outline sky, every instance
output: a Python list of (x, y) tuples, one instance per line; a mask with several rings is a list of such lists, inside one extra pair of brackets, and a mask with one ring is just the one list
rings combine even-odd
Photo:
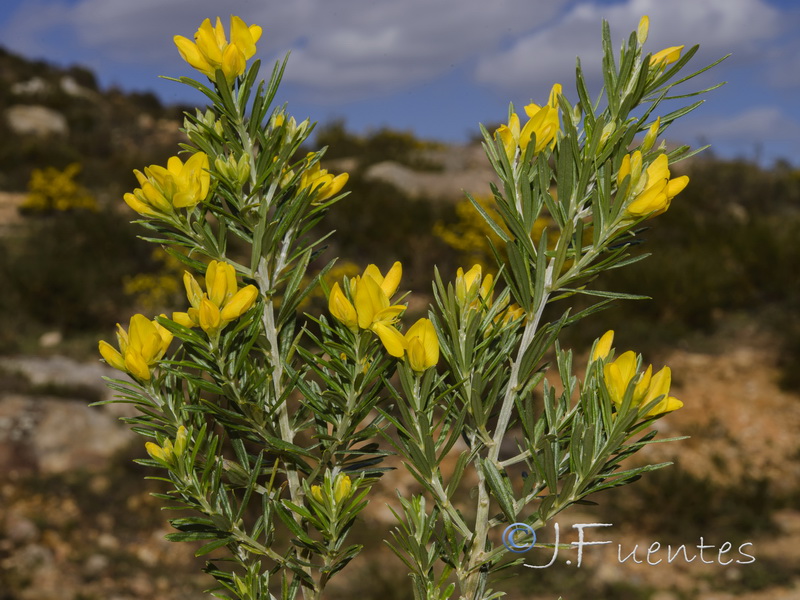
[(669, 140), (696, 145), (710, 143), (717, 155), (758, 160), (768, 166), (780, 158), (800, 167), (800, 5), (800, 0), (227, 0), (223, 15), (218, 0), (3, 0), (0, 10), (0, 45), (14, 52), (63, 66), (81, 64), (95, 71), (102, 86), (154, 92), (165, 102), (204, 103), (198, 92), (157, 76), (196, 75), (180, 58), (171, 38), (177, 34), (191, 38), (203, 18), (221, 16), (227, 28), (230, 13), (264, 27), (257, 54), (267, 65), (291, 52), (278, 101), (287, 102), (290, 114), (322, 123), (343, 118), (350, 130), (361, 133), (383, 127), (412, 131), (421, 138), (463, 143), (478, 134), (478, 123), (497, 124), (505, 119), (509, 101), (520, 107), (531, 101), (543, 103), (553, 83), (561, 82), (568, 97), (574, 101), (574, 65), (579, 55), (593, 95), (600, 90), (600, 30), (602, 18), (609, 21), (617, 49), (645, 14), (650, 17), (649, 52), (679, 44), (702, 46), (690, 65), (700, 68), (729, 53), (725, 62), (680, 88), (688, 93), (724, 81), (725, 86), (706, 95), (704, 105), (669, 129)]

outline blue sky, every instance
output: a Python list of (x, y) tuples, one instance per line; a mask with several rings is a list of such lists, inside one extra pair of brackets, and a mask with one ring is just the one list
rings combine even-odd
[[(647, 48), (653, 51), (672, 45), (701, 43), (695, 64), (699, 67), (731, 52), (733, 56), (686, 89), (727, 80), (727, 85), (708, 95), (706, 104), (668, 131), (671, 139), (692, 144), (710, 143), (720, 156), (759, 157), (766, 165), (781, 157), (800, 166), (800, 118), (797, 97), (800, 90), (800, 1), (788, 0), (228, 0), (223, 22), (231, 12), (265, 28), (257, 56), (270, 63), (291, 49), (291, 55), (279, 100), (288, 102), (291, 114), (323, 122), (343, 117), (353, 131), (363, 131), (383, 126), (414, 131), (420, 137), (460, 142), (477, 133), (477, 123), (496, 123), (505, 118), (508, 102), (544, 101), (553, 82), (562, 82), (568, 95), (573, 88), (575, 55), (580, 56), (590, 83), (599, 90), (599, 43), (601, 18), (609, 19), (617, 47), (645, 13), (652, 19)], [(210, 0), (4, 0), (0, 10), (0, 45), (24, 55), (63, 65), (81, 63), (96, 71), (103, 86), (115, 85), (128, 90), (154, 90), (165, 102), (203, 102), (196, 92), (156, 76), (190, 74), (171, 41), (174, 34), (191, 37), (203, 18), (218, 16), (221, 2)]]

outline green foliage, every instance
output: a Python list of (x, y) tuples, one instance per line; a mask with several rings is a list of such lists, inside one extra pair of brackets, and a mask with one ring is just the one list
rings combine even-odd
[(330, 159), (359, 157), (359, 169), (365, 169), (374, 164), (386, 161), (392, 161), (419, 170), (438, 170), (441, 168), (435, 162), (425, 158), (425, 151), (439, 149), (442, 145), (432, 142), (419, 140), (412, 133), (398, 131), (385, 127), (361, 136), (347, 132), (344, 120), (335, 120), (316, 129), (315, 142), (320, 146), (327, 147), (326, 157)]
[[(653, 255), (629, 268), (603, 273), (593, 285), (597, 288), (622, 290), (659, 299), (659, 302), (627, 302), (611, 308), (604, 315), (604, 326), (628, 331), (630, 340), (637, 339), (635, 332), (649, 332), (645, 338), (654, 347), (671, 343), (694, 332), (712, 332), (732, 314), (743, 314), (762, 323), (765, 330), (771, 331), (785, 347), (784, 361), (787, 383), (791, 381), (800, 354), (795, 317), (800, 296), (800, 280), (796, 275), (796, 265), (800, 264), (800, 247), (794, 242), (800, 223), (800, 182), (795, 172), (781, 167), (768, 171), (746, 162), (727, 162), (711, 158), (691, 162), (687, 169), (692, 183), (673, 203), (669, 211), (657, 220), (647, 222), (638, 237), (647, 242), (632, 249), (635, 255)], [(598, 330), (591, 326), (583, 331), (571, 332), (573, 342), (590, 339)]]
[(147, 263), (149, 251), (136, 240), (133, 230), (125, 218), (115, 211), (78, 211), (55, 214), (26, 223), (19, 236), (0, 239), (0, 272), (7, 288), (2, 297), (2, 315), (14, 320), (1, 329), (10, 333), (26, 322), (71, 333), (111, 326), (117, 319), (121, 308), (130, 304), (123, 292), (123, 277)]

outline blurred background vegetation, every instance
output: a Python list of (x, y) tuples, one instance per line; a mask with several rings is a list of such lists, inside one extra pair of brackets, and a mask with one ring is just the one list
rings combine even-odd
[[(150, 314), (185, 309), (181, 265), (138, 237), (144, 230), (128, 223), (137, 216), (122, 202), (122, 194), (136, 186), (132, 169), (166, 161), (183, 139), (180, 129), (183, 107), (164, 107), (154, 94), (99, 90), (92, 73), (77, 66), (66, 70), (16, 57), (0, 49), (0, 279), (0, 355), (61, 354), (96, 362), (96, 339), (109, 338), (115, 324), (140, 311)], [(767, 168), (749, 162), (722, 160), (708, 152), (686, 164), (675, 165), (674, 171), (690, 175), (691, 182), (662, 217), (645, 222), (632, 252), (653, 254), (635, 265), (604, 274), (593, 287), (650, 296), (655, 300), (623, 302), (565, 332), (563, 344), (583, 349), (608, 328), (617, 330), (617, 348), (633, 347), (653, 355), (675, 348), (723, 353), (726, 343), (756, 330), (777, 344), (782, 385), (788, 390), (800, 391), (800, 171), (783, 162)], [(481, 151), (474, 146), (449, 146), (385, 128), (357, 136), (340, 121), (317, 127), (314, 147), (329, 146), (323, 165), (333, 172), (349, 171), (348, 197), (326, 216), (321, 228), (337, 230), (321, 260), (341, 257), (330, 279), (356, 274), (373, 261), (384, 269), (399, 259), (404, 265), (403, 287), (413, 291), (411, 311), (425, 311), (434, 267), (448, 280), (459, 266), (493, 263), (482, 240), (486, 231), (461, 193), (460, 178)], [(675, 467), (656, 474), (607, 505), (645, 514), (642, 531), (665, 532), (674, 518), (706, 526), (722, 514), (717, 531), (750, 523), (743, 535), (774, 525), (769, 514), (790, 505), (796, 486), (781, 497), (771, 497), (757, 478), (749, 477), (734, 484), (716, 485)], [(106, 477), (117, 501), (108, 503), (108, 493), (88, 490), (83, 476), (25, 480), (13, 494), (14, 498), (49, 489), (52, 498), (71, 497), (90, 515), (100, 505), (119, 521), (130, 512), (123, 504), (140, 486), (143, 468), (131, 465), (131, 450)], [(367, 564), (371, 597), (404, 598), (405, 578)], [(570, 577), (575, 587), (591, 576), (591, 570), (548, 571), (537, 583), (559, 591)], [(621, 584), (616, 588), (571, 598), (650, 598), (652, 591)], [(648, 510), (662, 501), (664, 488), (681, 491), (662, 512)], [(326, 309), (320, 293), (302, 308), (314, 314)], [(778, 571), (760, 570), (764, 583), (750, 582), (751, 587), (771, 585)], [(146, 501), (143, 515), (155, 521), (156, 503)], [(57, 332), (59, 343), (40, 344), (44, 335)], [(435, 179), (445, 188), (425, 185)], [(481, 193), (488, 197), (488, 181)]]
[[(181, 140), (179, 107), (164, 107), (154, 95), (98, 90), (93, 74), (77, 66), (65, 71), (40, 63), (33, 63), (0, 50), (0, 110), (8, 115), (19, 105), (38, 106), (61, 117), (67, 126), (44, 132), (15, 130), (11, 117), (0, 120), (0, 191), (21, 196), (13, 226), (0, 223), (0, 272), (6, 287), (0, 301), (0, 353), (31, 351), (33, 339), (51, 329), (86, 341), (85, 353), (95, 352), (90, 341), (136, 310), (170, 310), (183, 303), (179, 267), (146, 243), (135, 240), (142, 230), (129, 223), (135, 216), (119, 198), (136, 185), (131, 170), (167, 160)], [(663, 217), (645, 222), (633, 252), (653, 254), (636, 265), (604, 274), (594, 287), (646, 295), (656, 300), (621, 303), (565, 335), (568, 343), (583, 345), (609, 327), (618, 330), (619, 345), (657, 346), (687, 343), (744, 319), (760, 323), (782, 345), (786, 384), (799, 384), (796, 366), (800, 352), (800, 320), (796, 309), (800, 300), (800, 245), (796, 243), (800, 220), (800, 171), (783, 162), (767, 169), (749, 162), (719, 160), (710, 153), (674, 168), (689, 175), (692, 182)], [(341, 120), (316, 128), (314, 146), (327, 146), (326, 162), (332, 171), (349, 171), (349, 196), (328, 215), (321, 227), (337, 230), (324, 257), (340, 256), (339, 277), (378, 260), (382, 268), (399, 259), (405, 267), (404, 285), (425, 298), (434, 266), (446, 276), (477, 261), (491, 267), (493, 261), (482, 241), (487, 231), (466, 200), (420, 193), (390, 177), (371, 176), (376, 165), (392, 165), (407, 179), (439, 173), (445, 179), (454, 157), (469, 150), (417, 139), (409, 133), (382, 129), (363, 135), (351, 134)]]

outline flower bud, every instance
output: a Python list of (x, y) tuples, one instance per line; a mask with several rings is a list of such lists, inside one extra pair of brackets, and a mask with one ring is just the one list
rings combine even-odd
[(220, 156), (216, 158), (214, 164), (216, 169), (220, 174), (224, 178), (231, 181), (236, 181), (237, 177), (236, 170), (237, 165), (232, 155), (229, 155), (227, 159), (224, 159)]
[(339, 503), (346, 499), (349, 495), (352, 487), (352, 483), (350, 477), (340, 473), (336, 478), (334, 485), (334, 502)]
[(243, 154), (240, 158), (236, 166), (237, 170), (237, 182), (241, 185), (247, 182), (250, 177), (251, 169), (250, 162), (250, 158), (247, 154)]
[(480, 264), (476, 264), (465, 273), (462, 268), (458, 268), (455, 285), (456, 298), (459, 305), (464, 306), (469, 298), (478, 290), (481, 283), (482, 275), (482, 270)]
[(279, 128), (285, 123), (285, 113), (281, 112), (276, 112), (270, 120), (270, 128), (275, 129)]
[(603, 128), (599, 142), (597, 150), (599, 153), (605, 145), (609, 137), (613, 134), (616, 129), (616, 125), (613, 121), (606, 124)]
[(178, 428), (177, 432), (173, 450), (176, 457), (180, 457), (186, 451), (188, 437), (188, 433), (185, 427), (182, 425)]
[(641, 17), (637, 30), (637, 41), (640, 46), (644, 44), (647, 39), (649, 30), (649, 17), (645, 15)]
[(592, 362), (606, 358), (610, 352), (614, 337), (614, 330), (609, 330), (596, 342), (591, 357), (591, 362)]
[(147, 442), (145, 445), (146, 450), (151, 457), (156, 460), (161, 462), (168, 463), (172, 462), (173, 454), (170, 443), (170, 449), (164, 448), (153, 442)]
[(650, 127), (641, 145), (641, 151), (646, 152), (650, 150), (653, 146), (657, 137), (660, 127), (660, 115), (656, 120)]
[(685, 45), (680, 45), (666, 48), (652, 55), (650, 59), (649, 66), (652, 69), (658, 69), (669, 65), (677, 61), (680, 57), (681, 52)]
[(344, 294), (337, 281), (332, 288), (329, 297), (329, 310), (330, 314), (349, 328), (354, 331), (358, 329), (358, 325), (356, 309)]

